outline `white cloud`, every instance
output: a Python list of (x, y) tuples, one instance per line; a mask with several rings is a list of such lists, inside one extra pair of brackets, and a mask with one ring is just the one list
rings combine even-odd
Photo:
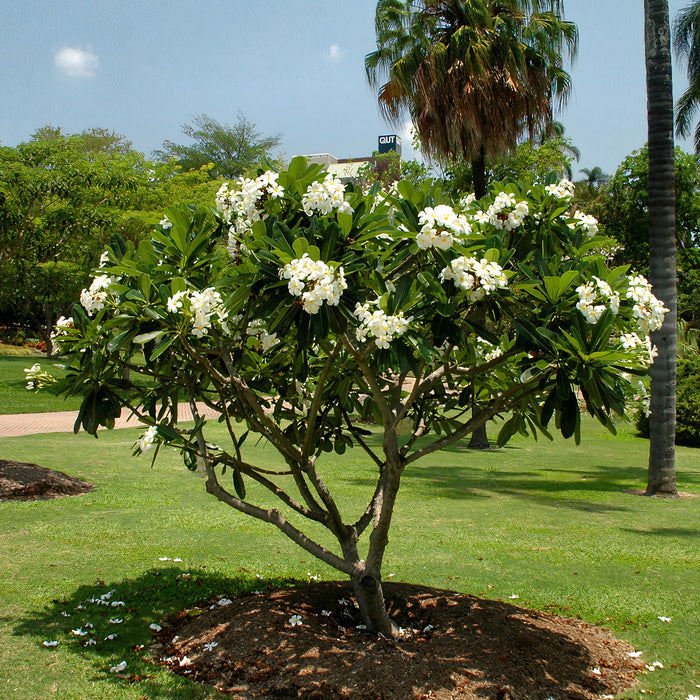
[(98, 56), (91, 51), (79, 48), (67, 47), (63, 47), (54, 55), (54, 64), (57, 69), (69, 77), (88, 78), (95, 76), (99, 62)]
[(331, 60), (338, 60), (342, 54), (342, 50), (340, 46), (336, 44), (332, 44), (328, 50), (327, 57)]

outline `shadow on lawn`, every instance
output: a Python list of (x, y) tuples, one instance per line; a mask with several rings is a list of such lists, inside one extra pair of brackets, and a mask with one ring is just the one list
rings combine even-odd
[[(403, 473), (404, 483), (419, 485), (421, 493), (431, 488), (440, 496), (454, 499), (487, 498), (494, 494), (525, 498), (539, 504), (554, 507), (565, 507), (588, 512), (622, 512), (630, 510), (629, 506), (600, 502), (598, 494), (616, 494), (632, 487), (645, 475), (645, 471), (635, 467), (588, 466), (579, 473), (570, 469), (550, 469), (545, 467), (532, 471), (510, 469), (507, 464), (494, 466), (491, 462), (487, 467), (462, 465), (456, 466), (412, 465)], [(581, 493), (581, 498), (566, 497), (562, 494)]]
[[(59, 641), (57, 649), (70, 651), (91, 659), (95, 667), (94, 682), (138, 683), (140, 696), (152, 698), (211, 698), (211, 689), (205, 688), (149, 662), (149, 648), (154, 632), (150, 625), (160, 623), (169, 616), (208, 600), (214, 604), (222, 598), (261, 588), (261, 582), (246, 571), (235, 579), (199, 568), (187, 570), (170, 567), (149, 570), (136, 578), (109, 583), (101, 580), (80, 587), (68, 598), (53, 601), (43, 609), (14, 622), (13, 634), (35, 640), (36, 645), (43, 645), (44, 641)], [(276, 579), (265, 582), (271, 588), (283, 587), (298, 581)], [(123, 661), (127, 662), (126, 668), (119, 672), (109, 672), (111, 668)], [(55, 649), (48, 647), (45, 652), (50, 655)]]

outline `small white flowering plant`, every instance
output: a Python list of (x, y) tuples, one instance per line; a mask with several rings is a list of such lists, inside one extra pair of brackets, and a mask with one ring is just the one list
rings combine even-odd
[[(496, 415), (506, 415), (498, 439), (502, 445), (515, 433), (548, 435), (552, 421), (565, 437), (579, 437), (582, 410), (612, 430), (654, 357), (648, 334), (662, 324), (665, 310), (645, 280), (623, 267), (609, 268), (594, 219), (572, 208), (573, 186), (566, 181), (537, 185), (496, 184), (481, 201), (468, 194), (454, 200), (430, 182), (418, 189), (405, 180), (386, 192), (355, 188), (296, 158), (285, 171), (227, 183), (217, 193), (216, 208), (168, 207), (166, 222), (137, 247), (121, 245), (112, 249), (60, 332), (61, 348), (71, 353), (65, 390), (84, 397), (77, 425), (94, 434), (100, 424), (110, 427), (124, 407), (139, 417), (147, 428), (134, 448), (137, 453), (166, 445), (181, 450), (186, 467), (204, 472), (207, 491), (236, 510), (272, 524), (308, 552), (350, 577), (362, 618), (369, 630), (395, 636), (400, 633), (382, 603), (382, 563), (402, 474), (420, 458), (462, 440)], [(365, 503), (351, 514), (343, 513), (321, 466), (329, 453), (360, 447), (375, 469)], [(285, 469), (274, 471), (248, 456), (246, 438), (250, 433), (267, 441), (282, 457)], [(213, 444), (200, 405), (213, 409), (230, 434), (229, 444)], [(189, 428), (178, 423), (178, 404), (190, 404), (196, 421)], [(304, 532), (304, 521), (326, 526), (326, 538)], [(257, 502), (261, 489), (271, 495)]]

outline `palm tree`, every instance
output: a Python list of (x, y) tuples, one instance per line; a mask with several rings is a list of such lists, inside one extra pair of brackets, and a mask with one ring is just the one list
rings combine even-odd
[[(679, 58), (687, 58), (687, 73), (689, 81), (689, 86), (676, 105), (676, 135), (684, 138), (690, 136), (692, 119), (700, 104), (700, 0), (696, 1), (679, 12), (674, 23), (674, 47), (676, 54)], [(696, 153), (700, 153), (700, 121), (694, 130), (694, 145)]]
[(390, 122), (398, 123), (406, 112), (411, 116), (424, 152), (429, 156), (448, 161), (463, 159), (472, 163), (475, 195), (482, 197), (486, 189), (485, 157), (498, 155), (515, 146), (520, 136), (546, 132), (552, 123), (555, 109), (563, 104), (570, 90), (570, 77), (563, 67), (563, 52), (572, 58), (576, 49), (577, 30), (574, 24), (563, 20), (562, 0), (378, 0), (375, 20), (378, 49), (365, 57), (365, 66), (370, 85), (378, 91), (378, 100), (384, 115)]
[(607, 174), (598, 166), (594, 166), (592, 169), (584, 168), (579, 171), (586, 175), (586, 182), (590, 192), (602, 185), (606, 185), (610, 179), (608, 174)]
[(675, 472), (675, 406), (677, 307), (676, 274), (675, 195), (672, 77), (668, 0), (644, 0), (648, 129), (649, 169), (649, 203), (650, 280), (656, 294), (670, 310), (666, 315), (662, 328), (651, 335), (659, 354), (651, 367), (650, 416), (650, 452), (649, 457), (647, 495), (677, 495)]

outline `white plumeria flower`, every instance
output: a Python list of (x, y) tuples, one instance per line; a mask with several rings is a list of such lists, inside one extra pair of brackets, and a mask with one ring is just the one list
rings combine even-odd
[(84, 636), (88, 634), (88, 632), (87, 631), (82, 629), (83, 628), (76, 628), (78, 629), (73, 629), (72, 628), (71, 633), (76, 636)]
[(83, 643), (84, 646), (92, 646), (97, 645), (97, 640), (93, 639), (95, 638), (92, 638), (85, 640)]
[(114, 633), (107, 635), (104, 639), (104, 641), (111, 641), (117, 638), (118, 635)]
[(232, 600), (228, 598), (223, 598), (218, 601), (218, 605), (221, 606), (226, 606), (232, 604)]
[(290, 618), (289, 617), (288, 624), (293, 627), (296, 626), (300, 626), (303, 624), (301, 615), (297, 614), (293, 614)]
[(57, 640), (46, 640), (42, 642), (43, 646), (48, 647), (55, 647), (59, 645), (59, 641)]
[(123, 601), (112, 601), (110, 604), (111, 607), (125, 607), (125, 602)]
[(519, 595), (515, 594), (513, 594), (509, 596), (509, 599), (519, 599)]
[(637, 658), (643, 654), (643, 651), (634, 651), (632, 652), (628, 652), (627, 655), (632, 658)]
[(206, 643), (203, 647), (205, 651), (211, 651), (216, 647), (218, 646), (218, 642), (214, 641), (212, 642)]
[(158, 434), (158, 430), (157, 426), (150, 426), (140, 438), (137, 442), (138, 447), (142, 453), (146, 452), (151, 449), (154, 445), (156, 441)]
[(123, 619), (121, 618), (111, 618), (107, 621), (111, 624), (119, 624), (123, 623)]
[(121, 661), (120, 663), (110, 668), (109, 671), (111, 673), (119, 673), (125, 670), (127, 666), (127, 662), (125, 661)]
[(183, 656), (179, 661), (179, 666), (181, 667), (189, 665), (192, 663), (188, 656)]
[(664, 616), (658, 616), (658, 619), (662, 622), (671, 622), (671, 620), (672, 618)]
[(306, 312), (312, 315), (318, 313), (324, 302), (331, 306), (337, 306), (344, 291), (347, 287), (342, 266), (338, 270), (322, 261), (313, 261), (306, 252), (300, 258), (295, 259), (283, 266), (279, 272), (279, 278), (288, 280), (288, 290), (291, 295), (300, 297)]
[(342, 598), (338, 599), (338, 604), (342, 606), (349, 606), (350, 604), (350, 602), (345, 598)]
[(159, 624), (155, 623), (151, 623), (149, 626), (150, 629), (156, 632), (158, 632), (162, 631), (162, 627)]
[(170, 558), (166, 556), (158, 557), (159, 561), (168, 561), (172, 560)]
[(591, 669), (591, 673), (595, 675), (601, 675), (601, 672), (599, 667), (594, 667), (596, 668)]

